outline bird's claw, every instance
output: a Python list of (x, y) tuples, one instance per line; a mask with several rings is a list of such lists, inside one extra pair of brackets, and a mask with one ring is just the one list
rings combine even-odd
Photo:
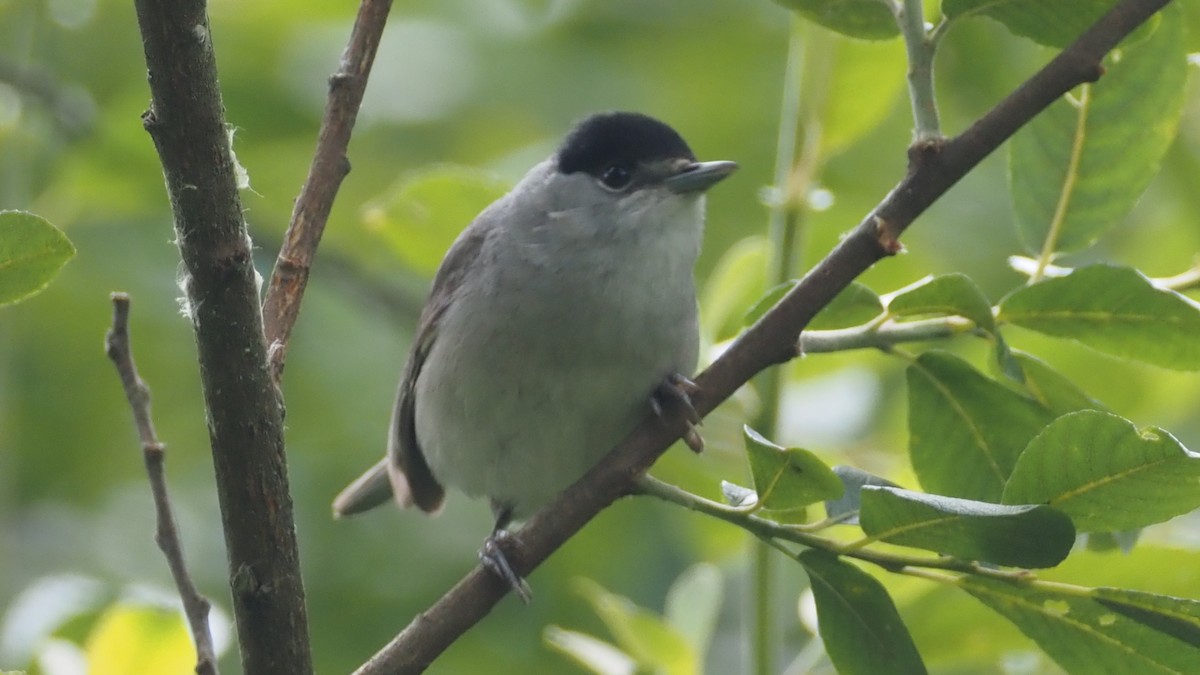
[(483, 547), (479, 553), (479, 558), (482, 564), (507, 583), (521, 600), (528, 605), (532, 599), (532, 590), (526, 580), (516, 573), (507, 559), (500, 541), (513, 538), (507, 530), (500, 529), (495, 531), (485, 539)]
[(654, 391), (650, 401), (652, 410), (660, 418), (664, 417), (663, 400), (675, 400), (682, 406), (688, 428), (683, 437), (684, 442), (697, 454), (704, 449), (704, 442), (697, 429), (701, 422), (702, 418), (691, 402), (691, 395), (699, 391), (699, 387), (688, 378), (678, 373), (672, 373), (665, 378)]

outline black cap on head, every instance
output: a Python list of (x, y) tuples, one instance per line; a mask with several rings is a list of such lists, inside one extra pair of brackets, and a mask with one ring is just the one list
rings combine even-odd
[(695, 157), (688, 145), (677, 132), (665, 123), (643, 114), (626, 112), (612, 112), (592, 115), (577, 124), (562, 143), (556, 154), (559, 171), (566, 174), (582, 171), (597, 177), (607, 168), (617, 163), (630, 167), (647, 161), (684, 158), (695, 162)]

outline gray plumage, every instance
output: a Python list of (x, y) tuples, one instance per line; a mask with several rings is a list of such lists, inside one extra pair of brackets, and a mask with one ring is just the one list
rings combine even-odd
[(703, 234), (704, 191), (735, 168), (729, 162), (697, 163), (689, 148), (669, 126), (638, 114), (614, 113), (590, 117), (577, 127), (553, 156), (534, 167), (512, 191), (484, 210), (453, 244), (437, 273), (405, 365), (390, 426), (387, 457), (342, 492), (334, 502), (335, 515), (352, 515), (389, 500), (435, 513), (445, 501), (444, 485), (491, 501), (496, 512), (523, 518), (575, 480), (647, 416), (654, 391), (669, 375), (693, 373), (699, 346), (693, 270)]

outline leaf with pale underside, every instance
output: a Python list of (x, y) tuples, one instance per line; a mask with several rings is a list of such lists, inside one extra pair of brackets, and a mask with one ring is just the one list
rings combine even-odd
[(884, 478), (851, 466), (839, 465), (833, 467), (833, 471), (844, 484), (844, 493), (840, 498), (826, 501), (825, 506), (827, 518), (836, 519), (843, 523), (850, 524), (857, 524), (859, 519), (857, 515), (861, 508), (861, 497), (862, 489), (867, 486), (900, 487), (900, 486)]

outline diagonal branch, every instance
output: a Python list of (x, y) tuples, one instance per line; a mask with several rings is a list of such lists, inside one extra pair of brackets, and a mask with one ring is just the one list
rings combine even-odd
[(263, 316), (266, 339), (270, 348), (271, 370), (276, 383), (280, 379), (292, 330), (295, 325), (315, 254), (341, 183), (350, 170), (346, 152), (378, 46), (391, 5), (391, 0), (363, 0), (347, 46), (338, 69), (329, 79), (329, 94), (314, 156), (308, 175), (295, 204), (290, 224), (278, 256), (263, 305)]
[[(1166, 5), (1170, 0), (1123, 0), (1058, 56), (959, 136), (948, 140), (919, 143), (909, 150), (909, 173), (868, 216), (775, 307), (746, 332), (715, 362), (695, 379), (700, 391), (691, 399), (697, 411), (707, 414), (759, 371), (795, 357), (797, 337), (813, 316), (847, 285), (877, 261), (900, 250), (899, 236), (924, 210), (1024, 124), (1076, 85), (1097, 80), (1103, 72), (1101, 60), (1120, 40)], [(634, 481), (687, 429), (680, 413), (668, 425), (649, 418), (592, 470), (542, 508), (510, 542), (506, 555), (517, 573), (525, 576), (611, 502), (629, 492)], [(509, 589), (496, 575), (478, 566), (428, 610), (418, 615), (404, 630), (357, 671), (357, 675), (420, 672), (465, 631), (482, 619)]]
[(197, 675), (217, 675), (217, 662), (208, 620), (210, 607), (209, 601), (199, 593), (186, 567), (180, 538), (167, 489), (164, 467), (165, 447), (157, 438), (150, 412), (150, 390), (138, 374), (133, 358), (128, 328), (130, 300), (126, 293), (113, 293), (112, 297), (113, 309), (112, 325), (105, 338), (106, 353), (116, 368), (132, 411), (154, 500), (156, 519), (155, 541), (164, 554), (182, 601), (197, 653), (197, 663), (194, 670)]

